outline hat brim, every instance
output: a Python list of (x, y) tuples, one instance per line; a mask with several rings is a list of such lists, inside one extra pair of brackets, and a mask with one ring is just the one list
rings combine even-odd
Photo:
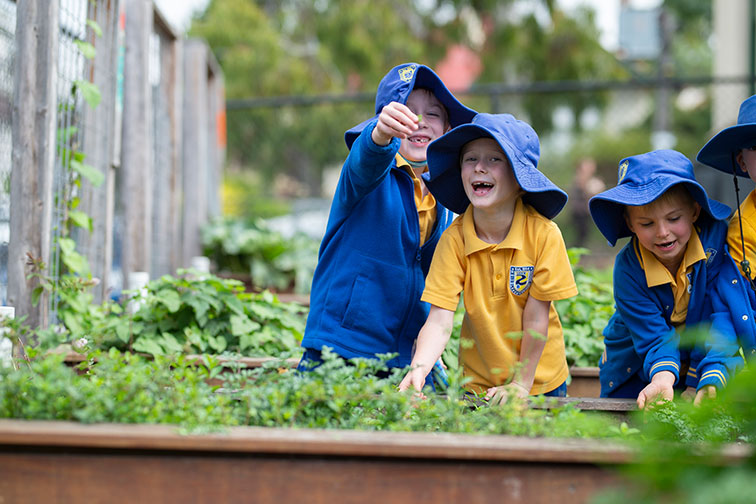
[(484, 127), (474, 124), (464, 124), (452, 130), (430, 144), (428, 148), (428, 156), (429, 176), (425, 178), (429, 190), (442, 205), (458, 214), (464, 213), (470, 203), (462, 182), (459, 157), (462, 146), (473, 140), (484, 137), (496, 140), (507, 157), (519, 185), (525, 193), (522, 197), (524, 202), (532, 206), (540, 213), (551, 220), (562, 210), (569, 197), (528, 161), (521, 158), (517, 150), (505, 139), (492, 133)]
[(723, 220), (729, 218), (731, 210), (728, 206), (718, 201), (708, 198), (705, 191), (701, 185), (695, 182), (677, 177), (667, 176), (658, 176), (649, 183), (641, 186), (632, 183), (620, 184), (592, 197), (589, 202), (589, 210), (596, 225), (612, 247), (618, 239), (631, 236), (632, 232), (627, 225), (625, 218), (625, 206), (641, 206), (651, 203), (672, 187), (679, 184), (684, 184), (691, 195), (709, 217), (715, 220)]
[(725, 128), (709, 140), (699, 152), (696, 157), (697, 161), (729, 174), (733, 174), (733, 168), (738, 176), (745, 177), (749, 177), (748, 173), (741, 169), (735, 160), (735, 157), (740, 149), (756, 145), (756, 123), (748, 123)]

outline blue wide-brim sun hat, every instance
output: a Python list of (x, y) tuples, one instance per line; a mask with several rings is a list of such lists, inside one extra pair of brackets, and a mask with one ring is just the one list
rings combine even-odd
[(756, 145), (756, 94), (742, 101), (740, 108), (736, 125), (723, 129), (707, 142), (697, 155), (697, 161), (729, 174), (733, 174), (733, 170), (740, 177), (750, 177), (737, 163), (736, 156), (741, 149)]
[(349, 149), (362, 131), (369, 123), (377, 118), (384, 106), (392, 102), (397, 102), (406, 105), (407, 99), (414, 88), (428, 88), (446, 108), (448, 112), (450, 125), (454, 127), (469, 122), (477, 112), (467, 107), (454, 97), (437, 74), (430, 68), (424, 65), (416, 63), (405, 63), (392, 68), (383, 78), (379, 84), (376, 94), (375, 103), (375, 116), (351, 128), (345, 132), (345, 141)]
[(703, 210), (699, 220), (705, 215), (716, 220), (723, 220), (728, 218), (731, 212), (730, 207), (718, 201), (708, 198), (705, 189), (696, 181), (691, 161), (680, 152), (672, 150), (658, 150), (625, 158), (619, 164), (617, 185), (594, 196), (589, 201), (589, 209), (594, 222), (611, 246), (615, 245), (618, 239), (633, 235), (625, 220), (625, 206), (641, 206), (651, 203), (672, 187), (683, 183), (691, 195)]
[(458, 126), (429, 144), (427, 157), (429, 171), (423, 174), (426, 185), (435, 198), (445, 207), (458, 214), (464, 213), (470, 203), (462, 183), (460, 164), (460, 150), (466, 143), (479, 138), (492, 138), (498, 143), (508, 160), (518, 183), (524, 192), (521, 199), (547, 218), (552, 219), (561, 211), (568, 199), (567, 194), (553, 183), (537, 169), (540, 152), (540, 146), (538, 136), (531, 126), (509, 114), (496, 114), (478, 113), (470, 123)]

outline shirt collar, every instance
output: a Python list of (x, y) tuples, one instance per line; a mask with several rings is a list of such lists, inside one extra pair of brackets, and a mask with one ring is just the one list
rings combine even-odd
[[(665, 284), (671, 283), (675, 280), (673, 276), (669, 271), (658, 259), (655, 255), (644, 247), (640, 245), (636, 238), (636, 250), (639, 251), (642, 267), (645, 273), (648, 287), (653, 287)], [(702, 260), (706, 260), (706, 255), (695, 227), (693, 227), (681, 265), (683, 272), (687, 271), (689, 267)]]
[(516, 202), (511, 226), (509, 232), (503, 241), (498, 244), (490, 244), (480, 239), (476, 234), (473, 216), (473, 206), (469, 205), (462, 218), (462, 230), (465, 243), (465, 254), (469, 255), (479, 251), (491, 248), (495, 250), (508, 248), (513, 249), (522, 249), (524, 241), (525, 208), (520, 197)]
[[(398, 152), (395, 157), (397, 167), (406, 171), (412, 176), (413, 180), (419, 180), (412, 167), (407, 160), (402, 157)], [(427, 172), (428, 170), (427, 164), (422, 172)]]

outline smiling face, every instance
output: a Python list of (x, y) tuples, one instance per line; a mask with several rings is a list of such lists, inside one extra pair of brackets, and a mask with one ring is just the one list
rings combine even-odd
[(513, 206), (519, 193), (520, 189), (508, 159), (498, 143), (494, 139), (485, 137), (476, 139), (465, 144), (461, 150), (460, 160), (462, 181), (465, 192), (473, 206), (477, 208), (495, 210), (509, 205)]
[(654, 254), (665, 267), (674, 275), (683, 259), (690, 238), (692, 234), (693, 224), (699, 216), (701, 208), (699, 204), (694, 200), (683, 186), (677, 185), (668, 191), (658, 199), (649, 204), (641, 206), (627, 206), (625, 216), (628, 227), (638, 238), (641, 245)]
[(418, 162), (427, 161), (427, 150), (429, 143), (444, 134), (449, 128), (448, 115), (445, 108), (432, 92), (426, 89), (420, 88), (412, 90), (407, 99), (406, 106), (415, 114), (421, 117), (416, 131), (409, 137), (401, 140), (399, 152), (405, 159)]

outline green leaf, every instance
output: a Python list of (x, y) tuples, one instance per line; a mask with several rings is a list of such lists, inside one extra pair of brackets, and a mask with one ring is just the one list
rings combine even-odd
[(164, 350), (158, 343), (153, 340), (148, 338), (141, 337), (135, 341), (133, 345), (133, 349), (138, 352), (142, 352), (150, 354), (154, 356), (163, 355), (165, 354)]
[(218, 353), (222, 353), (227, 348), (227, 344), (226, 339), (220, 335), (215, 337), (209, 337), (208, 342), (211, 348), (215, 350)]
[(75, 80), (74, 83), (74, 88), (80, 91), (84, 99), (92, 108), (96, 108), (99, 104), (101, 100), (101, 94), (97, 86), (85, 80)]
[(231, 334), (238, 337), (242, 335), (251, 333), (260, 328), (260, 324), (254, 322), (245, 316), (233, 315), (230, 317), (231, 327)]
[(125, 324), (119, 324), (115, 326), (115, 333), (119, 340), (125, 343), (129, 341), (130, 336), (129, 327)]
[(162, 340), (163, 346), (168, 352), (173, 353), (183, 353), (183, 347), (174, 336), (170, 333), (162, 333)]
[(93, 221), (86, 213), (79, 211), (71, 210), (68, 215), (69, 219), (73, 224), (77, 226), (88, 230), (91, 232), (93, 229)]
[(103, 33), (101, 28), (97, 22), (91, 19), (87, 19), (86, 23), (95, 33), (97, 37), (102, 37)]
[(95, 187), (99, 187), (103, 183), (105, 176), (99, 170), (94, 167), (75, 160), (71, 160), (70, 165), (73, 170), (86, 179)]
[(94, 47), (91, 43), (83, 41), (77, 40), (73, 41), (85, 58), (90, 60), (94, 59), (95, 55), (96, 55), (96, 51)]
[(34, 288), (32, 292), (31, 299), (33, 306), (37, 306), (37, 305), (42, 294), (44, 290), (43, 286), (38, 286)]
[(180, 295), (177, 291), (169, 289), (161, 289), (156, 295), (158, 301), (164, 305), (171, 313), (175, 313), (180, 309), (181, 305)]

